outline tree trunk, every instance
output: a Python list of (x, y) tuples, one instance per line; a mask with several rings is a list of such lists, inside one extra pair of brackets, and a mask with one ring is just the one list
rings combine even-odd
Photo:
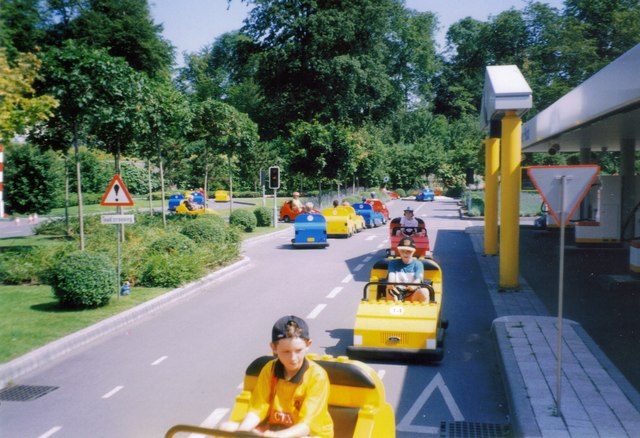
[(205, 209), (207, 207), (208, 193), (208, 180), (209, 176), (208, 171), (209, 166), (208, 163), (208, 146), (205, 145), (205, 155), (204, 160), (205, 158), (204, 187), (204, 200), (205, 206), (204, 204)]
[(230, 198), (230, 213), (232, 212), (233, 206), (233, 186), (231, 160), (231, 156), (232, 155), (228, 154), (229, 170), (229, 184), (230, 194), (229, 192)]
[(153, 214), (152, 190), (151, 169), (151, 163), (150, 159), (147, 159), (148, 175), (148, 180), (149, 200), (149, 206), (150, 214)]
[(70, 182), (69, 175), (69, 168), (68, 157), (65, 153), (64, 157), (65, 173), (65, 198), (64, 202), (65, 214), (65, 228), (67, 237), (69, 237), (71, 233), (70, 234), (69, 217), (69, 186)]
[(77, 127), (74, 126), (73, 141), (73, 145), (75, 158), (76, 168), (77, 187), (78, 203), (79, 233), (80, 235), (80, 250), (84, 251), (85, 247), (84, 234), (83, 205), (82, 195), (81, 174), (81, 167), (80, 162), (78, 140)]
[(163, 227), (166, 228), (166, 220), (165, 197), (165, 184), (164, 175), (163, 162), (160, 145), (158, 140), (157, 145), (160, 175), (161, 189), (161, 205), (162, 217)]

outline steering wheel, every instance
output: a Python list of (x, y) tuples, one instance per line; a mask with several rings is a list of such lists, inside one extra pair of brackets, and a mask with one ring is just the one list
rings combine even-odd
[(415, 232), (416, 231), (415, 228), (411, 227), (405, 227), (403, 231), (404, 234), (408, 236), (413, 235)]

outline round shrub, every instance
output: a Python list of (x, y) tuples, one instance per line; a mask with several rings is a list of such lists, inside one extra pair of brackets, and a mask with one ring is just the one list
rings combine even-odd
[(273, 210), (266, 207), (257, 207), (254, 211), (256, 218), (257, 222), (257, 226), (264, 227), (271, 226), (273, 222)]
[(85, 251), (76, 251), (65, 256), (58, 261), (54, 267), (51, 278), (53, 291), (62, 306), (76, 308), (94, 308), (106, 305), (116, 288), (116, 271), (110, 259), (102, 254)]
[(204, 268), (191, 257), (187, 256), (173, 256), (166, 254), (158, 254), (150, 256), (142, 270), (139, 284), (149, 287), (176, 287), (201, 277), (204, 273)]
[(225, 233), (226, 235), (224, 224), (216, 220), (199, 220), (202, 218), (196, 218), (198, 219), (187, 222), (181, 229), (181, 233), (197, 243), (205, 242), (220, 243), (224, 243), (226, 238)]
[(237, 225), (246, 232), (251, 232), (255, 229), (257, 225), (257, 221), (256, 217), (252, 212), (245, 209), (240, 210), (236, 210), (232, 211), (228, 222), (232, 225)]
[(394, 191), (401, 197), (407, 197), (406, 192), (403, 188), (399, 188)]
[(158, 238), (151, 243), (150, 250), (157, 254), (192, 254), (195, 248), (194, 241), (185, 235), (175, 232), (170, 232)]

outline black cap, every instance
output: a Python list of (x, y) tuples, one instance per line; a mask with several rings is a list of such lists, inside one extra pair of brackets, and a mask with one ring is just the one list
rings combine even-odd
[(287, 337), (287, 328), (290, 322), (295, 322), (300, 330), (300, 337), (308, 340), (310, 339), (308, 326), (304, 320), (296, 316), (292, 315), (288, 315), (281, 318), (275, 323), (272, 329), (272, 342), (276, 342)]
[(413, 239), (409, 237), (404, 237), (399, 241), (398, 246), (398, 250), (410, 250), (415, 251), (416, 247), (415, 243)]

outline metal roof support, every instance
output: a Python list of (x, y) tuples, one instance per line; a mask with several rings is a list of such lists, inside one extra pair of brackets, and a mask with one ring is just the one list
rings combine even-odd
[[(500, 163), (500, 201), (499, 288), (504, 289), (517, 289), (519, 285), (519, 216), (521, 176), (521, 148), (522, 124), (520, 116), (532, 107), (532, 91), (517, 66), (513, 65), (487, 66), (480, 118), (480, 129), (489, 129), (492, 137), (497, 130), (496, 123), (501, 121), (501, 128), (499, 145)], [(491, 246), (493, 242), (493, 230), (497, 228), (497, 215), (492, 215), (497, 192), (489, 183), (484, 202), (490, 206), (485, 212), (485, 254), (494, 250)], [(486, 142), (487, 148), (485, 182), (493, 181), (494, 174), (493, 154), (497, 148), (490, 137)]]

